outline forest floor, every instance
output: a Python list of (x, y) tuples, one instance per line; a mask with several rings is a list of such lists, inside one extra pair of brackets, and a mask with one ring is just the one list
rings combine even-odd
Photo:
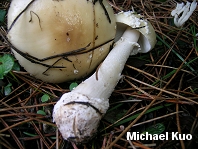
[[(92, 138), (88, 143), (79, 145), (64, 140), (61, 135), (56, 129), (56, 125), (52, 121), (52, 111), (54, 105), (63, 93), (70, 91), (71, 85), (82, 82), (83, 79), (57, 84), (47, 83), (36, 79), (29, 75), (17, 62), (11, 50), (11, 45), (6, 41), (7, 25), (7, 12), (9, 7), (10, 1), (4, 0), (0, 2), (0, 20), (1, 24), (0, 51), (0, 78), (0, 149), (50, 149), (54, 148), (65, 149), (75, 148), (94, 149), (114, 148), (123, 149), (131, 148), (152, 149), (193, 149), (197, 148), (198, 142), (198, 46), (198, 6), (195, 10), (190, 18), (180, 27), (175, 26), (173, 17), (170, 12), (175, 9), (177, 3), (188, 2), (183, 0), (111, 0), (107, 1), (112, 5), (115, 13), (132, 10), (146, 18), (153, 26), (157, 35), (157, 42), (153, 50), (148, 53), (131, 56), (128, 60), (123, 71), (123, 79), (116, 87), (110, 98), (110, 107), (100, 124), (97, 135)], [(155, 134), (160, 135), (168, 133), (168, 139), (144, 140), (127, 140), (126, 132), (133, 132)], [(3, 75), (5, 61), (2, 60), (5, 55), (9, 56), (7, 60), (12, 67)], [(171, 132), (182, 134), (186, 134), (187, 138), (171, 139)], [(191, 136), (191, 140), (186, 140)]]

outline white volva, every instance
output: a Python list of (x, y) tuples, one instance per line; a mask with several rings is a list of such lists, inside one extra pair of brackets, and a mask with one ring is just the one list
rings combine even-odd
[(140, 50), (140, 46), (138, 43), (139, 36), (141, 35), (140, 32), (130, 27), (128, 27), (125, 31), (121, 38), (116, 42), (114, 47), (103, 62), (99, 67), (97, 71), (90, 77), (86, 80), (77, 86), (75, 89), (68, 93), (65, 93), (57, 103), (54, 108), (53, 115), (53, 119), (56, 123), (64, 139), (71, 141), (77, 142), (85, 142), (91, 138), (96, 132), (100, 121), (102, 117), (106, 112), (109, 106), (109, 102), (108, 99), (113, 91), (116, 85), (121, 77), (121, 73), (128, 58), (133, 51), (134, 47), (138, 47)]

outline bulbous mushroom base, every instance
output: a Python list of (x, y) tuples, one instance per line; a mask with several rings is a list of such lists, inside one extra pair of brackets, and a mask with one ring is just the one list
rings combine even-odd
[(95, 99), (91, 99), (88, 97), (84, 95), (77, 93), (71, 92), (63, 95), (59, 101), (56, 104), (54, 108), (53, 115), (53, 120), (56, 124), (64, 139), (70, 141), (78, 143), (82, 143), (86, 142), (92, 138), (92, 137), (97, 131), (98, 126), (100, 121), (102, 117), (106, 112), (109, 106), (108, 100)]

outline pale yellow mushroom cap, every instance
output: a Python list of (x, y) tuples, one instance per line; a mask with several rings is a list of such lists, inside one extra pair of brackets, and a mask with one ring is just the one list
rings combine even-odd
[[(14, 50), (12, 50), (16, 58), (23, 67), (34, 77), (47, 82), (57, 83), (80, 78), (87, 75), (95, 69), (107, 55), (111, 44), (115, 36), (116, 29), (116, 25), (113, 11), (109, 4), (104, 0), (103, 3), (111, 20), (111, 24), (109, 21), (102, 6), (97, 1), (94, 5), (93, 2), (82, 0), (63, 0), (65, 1), (57, 0), (43, 0), (35, 1), (28, 6), (31, 1), (32, 0), (12, 0), (8, 13), (8, 33), (7, 37), (13, 46), (22, 52), (31, 56), (41, 59), (52, 56), (67, 53), (65, 56), (59, 56), (52, 59), (41, 61), (35, 60), (44, 64), (63, 67), (64, 68), (51, 68), (33, 63), (22, 56)], [(68, 53), (74, 50), (91, 51), (82, 54), (68, 55)], [(22, 12), (22, 15), (18, 15)], [(25, 9), (27, 5), (27, 9)], [(19, 16), (17, 20), (17, 16)]]
[(132, 55), (139, 53), (144, 53), (148, 52), (152, 49), (153, 49), (156, 43), (156, 34), (154, 29), (150, 22), (143, 17), (143, 16), (139, 14), (135, 14), (134, 12), (130, 11), (126, 12), (121, 12), (117, 14), (116, 13), (117, 30), (116, 37), (115, 41), (119, 39), (128, 26), (137, 30), (141, 33), (140, 37), (139, 38), (138, 43), (140, 46), (140, 48), (134, 48)]

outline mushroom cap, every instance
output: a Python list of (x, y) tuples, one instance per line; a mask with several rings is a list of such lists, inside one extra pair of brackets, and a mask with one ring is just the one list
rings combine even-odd
[[(14, 49), (12, 50), (16, 58), (24, 69), (33, 76), (46, 82), (59, 83), (80, 78), (92, 72), (101, 62), (105, 58), (109, 51), (109, 48), (113, 41), (116, 31), (116, 25), (113, 11), (109, 4), (105, 1), (102, 1), (111, 19), (111, 24), (109, 21), (102, 6), (97, 1), (95, 4), (91, 1), (67, 0), (62, 1), (54, 0), (43, 0), (35, 1), (29, 5), (32, 0), (12, 0), (8, 13), (8, 33), (7, 37), (8, 39), (14, 47), (25, 54), (25, 56), (23, 56)], [(32, 59), (28, 60), (27, 56), (36, 58), (40, 60)], [(47, 57), (56, 56), (55, 58), (45, 59)], [(49, 66), (59, 67), (55, 69)], [(74, 50), (81, 51), (73, 53)], [(22, 15), (18, 15), (22, 12)], [(45, 64), (43, 65), (37, 63), (39, 63)]]
[(139, 38), (138, 43), (139, 44), (141, 49), (138, 49), (137, 46), (135, 50), (134, 48), (132, 55), (139, 53), (144, 53), (149, 52), (152, 48), (153, 50), (155, 43), (156, 45), (156, 34), (154, 29), (150, 22), (143, 18), (143, 16), (139, 14), (135, 14), (134, 12), (130, 11), (126, 12), (121, 12), (117, 14), (116, 15), (117, 30), (115, 40), (116, 41), (120, 38), (128, 26), (129, 26), (139, 31), (141, 34)]

